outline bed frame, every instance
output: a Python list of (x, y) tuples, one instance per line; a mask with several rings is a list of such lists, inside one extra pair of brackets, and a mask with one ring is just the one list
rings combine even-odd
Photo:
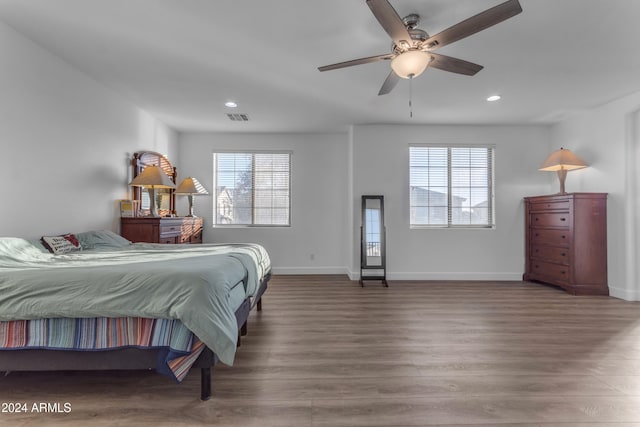
[[(0, 372), (23, 371), (59, 371), (106, 370), (155, 370), (158, 354), (161, 350), (153, 349), (125, 348), (125, 349), (98, 351), (36, 350), (16, 350), (0, 351)], [(211, 396), (211, 368), (218, 362), (217, 355), (206, 346), (191, 368), (201, 368), (201, 400), (208, 400)], [(238, 341), (240, 347), (240, 335), (247, 335), (247, 322), (252, 306), (252, 302), (247, 298), (235, 312), (239, 330)], [(257, 311), (262, 311), (262, 296), (266, 290), (268, 282), (271, 277), (269, 273), (263, 280), (256, 295), (255, 304)]]

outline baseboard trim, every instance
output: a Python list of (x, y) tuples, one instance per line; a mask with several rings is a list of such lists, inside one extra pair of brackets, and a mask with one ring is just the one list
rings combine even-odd
[(394, 272), (388, 274), (388, 280), (451, 280), (474, 281), (522, 281), (522, 272), (515, 273), (481, 272), (466, 273), (456, 272), (440, 272), (418, 273), (392, 273)]
[(636, 290), (632, 290), (632, 291), (624, 289), (617, 288), (609, 285), (609, 296), (613, 297), (627, 301), (640, 301), (640, 291)]
[[(468, 281), (522, 281), (522, 272), (507, 273), (491, 272), (490, 273), (482, 272), (465, 273), (457, 272), (387, 272), (387, 280), (412, 281), (418, 281), (423, 280), (428, 281), (432, 281), (436, 280), (441, 281), (451, 280)], [(359, 280), (360, 276), (359, 272), (350, 271), (348, 274), (351, 280)]]
[(272, 267), (272, 274), (283, 275), (348, 275), (348, 269), (345, 267), (332, 267)]

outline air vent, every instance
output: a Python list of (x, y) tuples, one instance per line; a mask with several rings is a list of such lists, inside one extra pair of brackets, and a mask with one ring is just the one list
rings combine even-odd
[(248, 115), (243, 113), (227, 113), (228, 118), (232, 121), (239, 121), (244, 122), (249, 121)]

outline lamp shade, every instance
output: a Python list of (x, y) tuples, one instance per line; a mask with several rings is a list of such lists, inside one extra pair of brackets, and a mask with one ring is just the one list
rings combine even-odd
[(137, 176), (128, 184), (131, 186), (137, 186), (147, 188), (175, 188), (175, 185), (167, 174), (162, 171), (158, 166), (149, 165)]
[(560, 148), (549, 155), (538, 170), (545, 171), (572, 170), (579, 169), (587, 167), (587, 164), (579, 157), (569, 150), (562, 148)]
[(415, 49), (411, 49), (404, 52), (395, 57), (391, 62), (391, 67), (393, 70), (399, 77), (407, 79), (416, 77), (423, 73), (429, 64), (432, 58), (427, 52)]
[(202, 186), (196, 178), (188, 177), (182, 181), (174, 193), (179, 194), (189, 194), (193, 195), (202, 194), (209, 194), (207, 190)]

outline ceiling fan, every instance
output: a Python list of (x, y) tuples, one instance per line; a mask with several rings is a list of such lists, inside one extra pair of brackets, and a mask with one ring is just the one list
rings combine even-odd
[(383, 28), (393, 40), (391, 53), (357, 59), (319, 67), (320, 72), (385, 60), (391, 60), (391, 70), (377, 95), (383, 95), (389, 93), (396, 85), (400, 78), (414, 78), (421, 74), (428, 66), (446, 71), (467, 75), (474, 75), (481, 70), (483, 66), (463, 60), (436, 53), (434, 51), (446, 45), (467, 37), (519, 14), (522, 10), (518, 0), (510, 0), (471, 17), (448, 28), (433, 36), (429, 36), (426, 31), (416, 27), (420, 19), (419, 14), (411, 14), (401, 19), (395, 10), (387, 0), (365, 0), (368, 6)]

